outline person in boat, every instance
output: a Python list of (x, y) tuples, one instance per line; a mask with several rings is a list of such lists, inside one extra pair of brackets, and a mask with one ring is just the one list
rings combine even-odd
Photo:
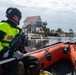
[[(10, 58), (9, 57), (9, 55), (11, 55), (9, 51), (10, 51), (8, 48), (8, 47), (12, 40), (20, 31), (20, 29), (16, 26), (18, 26), (22, 17), (21, 11), (19, 9), (11, 7), (10, 7), (6, 10), (6, 14), (7, 20), (5, 20), (1, 21), (0, 26), (0, 61), (6, 59)], [(38, 73), (38, 69), (40, 64), (40, 60), (37, 58), (33, 56), (31, 56), (23, 57), (23, 55), (24, 53), (20, 51), (15, 51), (12, 53), (12, 57), (16, 58), (16, 60), (12, 61), (11, 62), (0, 65), (0, 67), (4, 70), (3, 75), (20, 75), (20, 71), (21, 73), (21, 75), (36, 75)]]

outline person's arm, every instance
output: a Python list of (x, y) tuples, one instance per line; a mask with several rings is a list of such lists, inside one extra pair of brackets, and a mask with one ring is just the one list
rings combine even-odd
[(6, 51), (6, 49), (1, 45), (1, 41), (2, 41), (6, 33), (0, 30), (0, 57), (3, 57), (3, 55)]

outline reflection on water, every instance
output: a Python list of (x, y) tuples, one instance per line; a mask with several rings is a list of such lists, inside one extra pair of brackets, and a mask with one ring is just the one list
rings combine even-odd
[(52, 39), (43, 40), (39, 39), (33, 39), (29, 40), (29, 41), (28, 45), (32, 48), (34, 48), (39, 49), (51, 44), (58, 42), (66, 42), (67, 40), (67, 42), (72, 40), (74, 38), (70, 37), (52, 37)]
[(37, 49), (41, 48), (45, 46), (47, 46), (45, 45), (49, 43), (49, 40), (43, 40), (37, 39), (33, 39), (31, 40), (30, 40), (28, 45), (32, 48), (33, 47)]

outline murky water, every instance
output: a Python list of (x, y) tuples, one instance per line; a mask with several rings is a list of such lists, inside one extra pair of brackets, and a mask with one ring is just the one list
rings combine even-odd
[(44, 40), (40, 39), (33, 39), (29, 40), (29, 41), (28, 45), (32, 48), (34, 48), (39, 49), (51, 44), (58, 42), (65, 42), (72, 41), (73, 37), (51, 37), (51, 39)]
[[(47, 71), (49, 71), (50, 72), (52, 67), (55, 71), (54, 72), (56, 75), (76, 75), (76, 74), (74, 74), (74, 69), (72, 63), (70, 62), (70, 60), (67, 60), (67, 59), (63, 59), (59, 61), (52, 65), (50, 68), (47, 68)], [(36, 49), (42, 48), (48, 45), (56, 43), (56, 42), (62, 42), (65, 43), (65, 42), (76, 42), (76, 39), (71, 37), (52, 37), (52, 39), (48, 39), (48, 40), (32, 39), (29, 41), (29, 45), (31, 48), (36, 48)], [(53, 71), (52, 72), (53, 72)]]

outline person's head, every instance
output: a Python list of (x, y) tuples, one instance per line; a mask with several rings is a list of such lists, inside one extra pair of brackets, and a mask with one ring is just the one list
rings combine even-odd
[(6, 17), (11, 20), (17, 25), (19, 25), (19, 23), (21, 19), (22, 15), (20, 11), (21, 10), (16, 9), (18, 8), (9, 7), (6, 11)]

